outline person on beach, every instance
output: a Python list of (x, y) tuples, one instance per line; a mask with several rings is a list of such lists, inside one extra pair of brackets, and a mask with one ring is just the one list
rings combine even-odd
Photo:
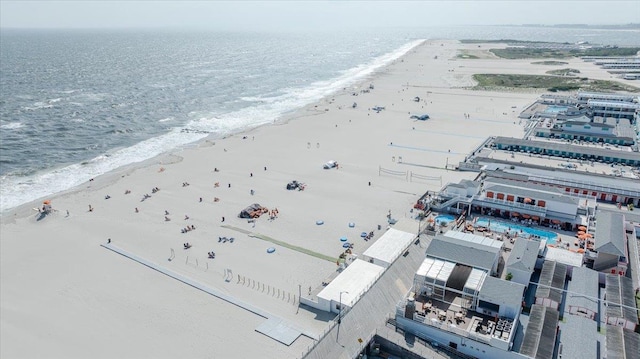
[(169, 215), (169, 213), (166, 209), (165, 211), (165, 215)]
[(222, 220), (220, 221), (224, 222), (225, 220), (225, 218), (226, 217), (222, 216)]
[(135, 213), (139, 213), (139, 211), (137, 207), (135, 209)]
[(89, 212), (92, 212), (93, 211), (93, 207), (89, 204)]
[(69, 217), (70, 216), (69, 211), (70, 210), (66, 210), (66, 217)]
[(202, 202), (203, 200), (203, 199), (201, 196), (199, 199), (199, 202)]

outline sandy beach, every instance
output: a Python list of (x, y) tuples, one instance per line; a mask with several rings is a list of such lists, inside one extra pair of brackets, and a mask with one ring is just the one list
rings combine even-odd
[[(33, 208), (41, 206), (42, 201), (16, 208), (3, 216), (0, 232), (1, 358), (52, 357), (77, 358), (204, 357), (229, 358), (249, 357), (298, 358), (314, 340), (302, 335), (289, 347), (255, 331), (264, 318), (174, 279), (100, 246), (110, 241), (112, 245), (292, 323), (318, 337), (334, 317), (296, 305), (296, 298), (320, 287), (337, 269), (336, 260), (343, 249), (340, 237), (347, 236), (355, 254), (361, 253), (383, 234), (389, 212), (394, 219), (412, 217), (411, 207), (423, 193), (440, 189), (445, 183), (474, 178), (476, 173), (445, 169), (463, 160), (490, 135), (522, 137), (524, 124), (516, 116), (540, 95), (535, 92), (486, 92), (470, 90), (473, 73), (543, 73), (551, 67), (531, 64), (534, 60), (502, 60), (487, 56), (467, 60), (456, 58), (460, 50), (479, 51), (477, 44), (429, 40), (363, 82), (268, 125), (222, 139), (209, 139), (193, 146), (101, 176), (79, 188), (49, 198), (57, 212), (39, 221)], [(254, 203), (279, 212), (272, 220), (267, 213), (252, 222), (237, 216), (242, 209)], [(595, 78), (608, 78), (608, 73), (574, 58), (565, 67), (577, 68)], [(305, 184), (304, 190), (286, 190), (286, 184), (294, 179)], [(359, 233), (374, 231), (374, 240), (364, 241)], [(324, 162), (336, 160), (339, 168), (323, 169)], [(409, 116), (429, 113), (430, 120), (418, 121)], [(218, 237), (234, 237), (234, 242), (220, 242)], [(386, 108), (378, 112), (371, 109), (378, 105)], [(215, 252), (215, 259), (207, 258), (210, 251)], [(187, 226), (196, 228), (181, 234)]]

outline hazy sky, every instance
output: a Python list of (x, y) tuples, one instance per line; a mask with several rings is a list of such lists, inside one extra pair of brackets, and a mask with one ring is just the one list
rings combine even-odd
[(264, 1), (35, 1), (0, 0), (0, 28), (107, 28), (162, 27), (206, 28), (236, 30), (270, 30), (377, 27), (509, 24), (613, 24), (640, 23), (640, 0), (602, 1), (577, 0), (571, 1), (541, 1), (519, 0), (488, 1)]

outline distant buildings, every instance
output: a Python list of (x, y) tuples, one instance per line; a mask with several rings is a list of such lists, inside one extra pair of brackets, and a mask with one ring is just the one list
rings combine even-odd
[(500, 150), (530, 153), (566, 158), (590, 161), (609, 163), (624, 164), (632, 166), (640, 166), (640, 152), (625, 151), (621, 151), (605, 148), (581, 146), (573, 144), (544, 141), (529, 140), (506, 137), (496, 137), (494, 141), (494, 146)]

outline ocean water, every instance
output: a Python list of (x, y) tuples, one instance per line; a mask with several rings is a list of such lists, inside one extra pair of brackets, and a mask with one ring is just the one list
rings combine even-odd
[(401, 56), (424, 39), (442, 38), (459, 39), (464, 38), (542, 40), (628, 45), (639, 45), (640, 32), (631, 31), (506, 27), (454, 27), (446, 28), (367, 30), (349, 32), (273, 33), (137, 30), (0, 30), (0, 187), (0, 212), (70, 188), (124, 165), (143, 161), (162, 153), (188, 145), (210, 135), (219, 137), (268, 123), (362, 79)]

